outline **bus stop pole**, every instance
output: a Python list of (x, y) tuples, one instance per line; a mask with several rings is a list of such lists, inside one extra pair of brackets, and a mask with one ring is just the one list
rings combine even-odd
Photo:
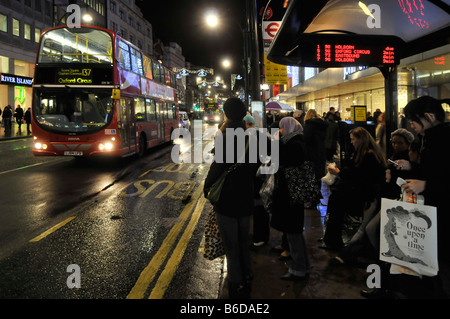
[[(386, 156), (389, 158), (392, 153), (392, 146), (390, 142), (391, 133), (395, 131), (398, 127), (398, 98), (397, 67), (381, 67), (379, 68), (384, 77), (385, 89), (385, 111), (386, 127), (385, 131), (386, 141)], [(373, 119), (376, 121), (378, 119)]]

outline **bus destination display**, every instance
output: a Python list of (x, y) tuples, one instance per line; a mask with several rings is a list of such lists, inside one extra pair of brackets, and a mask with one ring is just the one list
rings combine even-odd
[(370, 64), (387, 65), (396, 65), (396, 56), (395, 48), (391, 46), (387, 46), (383, 48), (365, 45), (365, 46), (349, 44), (316, 44), (316, 61), (320, 63), (321, 62), (332, 64), (349, 64), (366, 65)]
[(299, 49), (301, 57), (302, 65), (306, 66), (327, 67), (365, 66), (394, 66), (399, 64), (400, 57), (399, 48), (396, 42), (390, 39), (374, 38), (369, 37), (365, 38), (358, 37), (358, 38), (343, 37), (337, 36), (333, 38), (316, 36), (315, 38), (309, 38), (301, 44)]

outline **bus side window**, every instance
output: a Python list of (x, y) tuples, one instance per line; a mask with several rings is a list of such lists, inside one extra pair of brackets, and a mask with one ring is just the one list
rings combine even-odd
[(145, 103), (143, 98), (136, 98), (135, 101), (135, 111), (136, 121), (145, 121), (146, 119), (146, 112)]
[(118, 56), (117, 58), (120, 66), (121, 67), (127, 70), (131, 70), (131, 65), (129, 47), (125, 42), (119, 40), (118, 44), (118, 48), (117, 52)]
[(147, 120), (150, 121), (155, 121), (156, 119), (156, 108), (155, 101), (150, 99), (146, 99), (146, 106)]

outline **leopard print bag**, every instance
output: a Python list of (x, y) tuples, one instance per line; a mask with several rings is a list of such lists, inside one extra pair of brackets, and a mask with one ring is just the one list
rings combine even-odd
[(208, 219), (205, 226), (205, 234), (204, 253), (204, 257), (209, 260), (213, 260), (224, 255), (225, 255), (225, 251), (220, 234), (216, 216), (214, 209), (211, 209), (208, 215)]

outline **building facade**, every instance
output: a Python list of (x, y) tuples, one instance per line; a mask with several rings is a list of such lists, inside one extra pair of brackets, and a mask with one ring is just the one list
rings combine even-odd
[(47, 28), (66, 23), (69, 16), (66, 12), (68, 4), (75, 4), (80, 6), (82, 15), (89, 14), (92, 18), (91, 22), (82, 21), (83, 24), (90, 24), (110, 29), (117, 32), (123, 37), (142, 49), (146, 55), (153, 56), (153, 36), (151, 23), (144, 18), (142, 12), (133, 0), (1, 0), (0, 5), (0, 107), (3, 110), (6, 105), (10, 105), (13, 109), (19, 104), (25, 109), (31, 106), (32, 98), (32, 82), (37, 49), (41, 32)]

